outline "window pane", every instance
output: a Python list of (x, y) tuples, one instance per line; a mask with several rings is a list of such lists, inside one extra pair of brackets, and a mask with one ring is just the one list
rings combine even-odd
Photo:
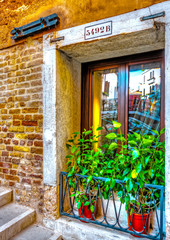
[(137, 65), (130, 66), (129, 73), (129, 110), (128, 129), (129, 133), (134, 132), (145, 134), (153, 133), (152, 130), (160, 131), (160, 101), (161, 95), (160, 97), (161, 79), (161, 68), (160, 62), (155, 62), (153, 63), (149, 63)]
[[(105, 135), (112, 130), (112, 120), (113, 120), (117, 121), (118, 109), (118, 68), (115, 68), (111, 69), (102, 70), (94, 71), (93, 74), (94, 83), (93, 102), (93, 125), (94, 129), (95, 129), (100, 126), (104, 127), (103, 128), (103, 132), (101, 132)], [(101, 144), (104, 144), (104, 138), (103, 138), (101, 139), (100, 140)]]

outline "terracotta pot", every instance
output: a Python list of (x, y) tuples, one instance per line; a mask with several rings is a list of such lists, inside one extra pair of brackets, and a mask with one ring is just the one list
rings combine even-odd
[[(134, 213), (130, 214), (130, 220), (129, 222), (129, 220), (128, 211), (127, 214), (128, 222), (129, 230), (133, 232), (133, 228), (136, 232), (140, 232), (139, 233), (147, 235), (147, 234), (149, 231), (150, 224), (150, 220), (151, 212), (147, 214), (143, 214), (143, 219), (143, 220), (142, 221), (142, 214), (140, 214)], [(139, 238), (141, 237), (134, 235), (136, 234), (131, 234), (134, 236)], [(130, 222), (131, 222), (132, 223), (132, 227), (130, 226)], [(144, 230), (144, 226), (146, 227), (146, 231)], [(144, 220), (144, 223), (143, 225), (143, 221)], [(133, 220), (132, 218), (133, 215)]]
[[(89, 206), (84, 206), (83, 202), (81, 206), (78, 210), (79, 215), (81, 218), (85, 218), (83, 217), (90, 219), (90, 220), (94, 220), (92, 213)], [(97, 208), (97, 204), (96, 202), (96, 207), (94, 212), (93, 213), (96, 219)], [(95, 203), (92, 205), (95, 206)], [(80, 221), (85, 222), (87, 221), (82, 221), (82, 220)], [(82, 213), (83, 210), (83, 215)], [(98, 200), (97, 201), (98, 203)]]

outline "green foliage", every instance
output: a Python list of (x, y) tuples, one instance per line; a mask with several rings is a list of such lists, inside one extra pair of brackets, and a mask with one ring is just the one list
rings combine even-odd
[[(88, 175), (87, 179), (80, 179), (81, 188), (81, 192), (76, 191), (74, 196), (79, 208), (83, 202), (83, 204), (93, 210), (93, 203), (90, 207), (89, 195), (86, 194), (89, 190), (91, 196), (95, 196), (95, 192), (97, 187), (97, 183), (93, 177), (102, 177), (107, 178), (105, 182), (100, 181), (101, 193), (105, 199), (111, 196), (112, 191), (117, 193), (122, 203), (126, 203), (126, 206), (131, 209), (134, 208), (136, 212), (144, 211), (148, 208), (149, 202), (153, 202), (150, 190), (145, 188), (143, 184), (165, 185), (165, 143), (160, 141), (160, 135), (164, 133), (165, 129), (162, 129), (159, 134), (156, 130), (153, 130), (153, 135), (141, 135), (135, 132), (127, 136), (127, 140), (121, 132), (121, 124), (113, 121), (114, 132), (110, 133), (106, 135), (107, 143), (99, 148), (97, 144), (101, 135), (93, 135), (93, 129), (85, 130), (80, 134), (79, 132), (74, 132), (72, 136), (68, 141), (66, 145), (69, 149), (69, 153), (66, 157), (67, 161), (67, 168), (70, 186), (74, 192), (75, 186), (74, 174)], [(159, 204), (160, 191), (154, 191), (154, 197), (156, 200), (156, 204)], [(126, 191), (124, 193), (121, 185), (116, 183), (115, 179), (123, 180)], [(139, 191), (139, 199), (134, 200), (138, 191)], [(100, 132), (103, 129), (100, 127), (96, 130)], [(87, 192), (87, 182), (89, 186), (89, 188)]]

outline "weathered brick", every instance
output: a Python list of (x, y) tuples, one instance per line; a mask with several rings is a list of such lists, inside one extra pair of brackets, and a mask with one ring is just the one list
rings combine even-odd
[(37, 86), (41, 86), (42, 85), (42, 81), (40, 80), (34, 80), (36, 81), (31, 81), (31, 85), (32, 87)]
[(14, 137), (14, 133), (7, 133), (7, 137), (9, 138), (13, 138)]
[(8, 129), (5, 125), (3, 128), (2, 126), (2, 131), (5, 132), (9, 131), (8, 130)]
[(37, 121), (28, 121), (24, 120), (26, 121), (22, 121), (22, 125), (25, 126), (37, 126), (37, 124), (38, 126)]
[(9, 152), (5, 151), (2, 151), (2, 156), (9, 156)]
[(43, 88), (41, 87), (35, 87), (33, 88), (27, 89), (27, 93), (38, 93), (43, 91)]
[[(20, 152), (11, 152), (10, 155), (12, 157), (24, 158), (24, 154)], [(13, 168), (14, 168), (14, 167), (13, 166)]]
[(35, 131), (34, 127), (28, 126), (30, 127), (26, 127), (25, 131), (28, 132), (34, 132)]
[(43, 147), (43, 141), (34, 141), (34, 146), (39, 147)]
[[(26, 77), (26, 81), (34, 80), (39, 79), (43, 78), (42, 77), (42, 74), (40, 73), (33, 73), (35, 74), (31, 74), (27, 76)], [(32, 82), (31, 81), (31, 83), (32, 83)], [(32, 87), (32, 84), (31, 85)]]
[(19, 176), (25, 177), (26, 175), (27, 174), (22, 171), (19, 171), (18, 173), (18, 177)]
[(1, 112), (1, 114), (7, 114), (8, 113), (7, 109), (2, 109)]
[(33, 140), (37, 139), (38, 140), (42, 140), (42, 135), (38, 134), (28, 134), (28, 138), (29, 140)]
[(12, 116), (10, 115), (1, 115), (2, 120), (7, 120), (12, 118)]
[(9, 187), (14, 187), (15, 186), (15, 182), (11, 181), (9, 181)]
[(38, 112), (38, 108), (24, 108), (23, 110), (22, 108), (22, 113), (37, 113)]
[(18, 83), (16, 84), (16, 88), (29, 88), (30, 84), (27, 82), (28, 83), (23, 82), (25, 83)]
[(37, 66), (43, 64), (43, 59), (39, 59), (37, 60), (36, 58), (36, 60), (28, 62), (27, 65), (28, 68), (31, 67)]
[(4, 103), (0, 103), (0, 107), (1, 109), (6, 107), (6, 104)]
[(15, 137), (19, 139), (26, 139), (27, 138), (27, 134), (25, 133), (21, 134), (15, 134)]
[(13, 119), (16, 120), (24, 120), (24, 115), (13, 115)]
[(42, 183), (42, 181), (40, 180), (33, 180), (33, 184), (37, 185), (41, 185)]
[(23, 95), (25, 96), (19, 96), (15, 97), (15, 101), (29, 101), (30, 100), (30, 96), (26, 95), (28, 96)]
[(28, 160), (32, 160), (33, 159), (33, 155), (31, 154), (26, 154), (26, 159)]
[(38, 66), (38, 67), (31, 68), (31, 73), (43, 72), (42, 71), (42, 66)]
[(29, 152), (30, 148), (29, 150), (29, 147), (17, 146), (15, 144), (14, 149), (15, 151), (24, 152)]
[(9, 175), (5, 175), (5, 179), (8, 180), (16, 181), (19, 182), (20, 180), (21, 179), (17, 176)]
[(8, 145), (9, 144), (11, 143), (11, 139), (4, 139), (4, 144)]
[(18, 145), (18, 140), (14, 140), (14, 138), (12, 141), (14, 145)]
[(32, 146), (33, 145), (33, 141), (28, 141), (27, 144), (27, 146)]
[(33, 178), (38, 178), (42, 179), (43, 178), (42, 174), (30, 174), (29, 176)]
[(16, 126), (20, 126), (20, 124), (21, 126), (20, 121), (13, 121), (13, 125)]
[(43, 105), (42, 101), (35, 101), (28, 103), (29, 108), (30, 107), (34, 107), (32, 108), (38, 107)]
[(12, 170), (11, 168), (10, 173), (10, 175), (16, 175), (17, 174), (17, 170)]
[(2, 172), (8, 174), (9, 170), (7, 169), (3, 169)]
[(12, 102), (8, 102), (10, 103), (7, 103), (6, 107), (9, 108), (14, 108), (14, 103)]
[(37, 148), (31, 147), (31, 153), (39, 154), (43, 154), (43, 149), (41, 148)]
[(21, 140), (20, 143), (21, 146), (24, 146), (25, 145), (25, 141), (23, 140)]
[(4, 147), (6, 146), (1, 144), (0, 146), (0, 150), (5, 150), (6, 147)]
[(0, 167), (7, 168), (12, 168), (12, 164), (10, 163), (0, 162)]
[(13, 146), (6, 146), (6, 150), (9, 151), (13, 151)]
[(31, 184), (31, 179), (27, 178), (23, 178), (22, 180), (22, 184), (23, 183)]
[(25, 94), (25, 89), (19, 89), (18, 92), (19, 95)]
[(24, 127), (22, 126), (12, 126), (14, 127), (10, 127), (9, 130), (9, 131), (14, 132), (24, 132)]
[(19, 114), (20, 113), (20, 109), (10, 109), (9, 112), (9, 114)]
[(19, 164), (20, 163), (20, 159), (18, 158), (12, 158), (12, 163), (15, 164)]
[(20, 107), (25, 107), (26, 105), (26, 103), (25, 102), (21, 102), (19, 103)]
[(25, 120), (32, 120), (32, 115), (25, 115)]

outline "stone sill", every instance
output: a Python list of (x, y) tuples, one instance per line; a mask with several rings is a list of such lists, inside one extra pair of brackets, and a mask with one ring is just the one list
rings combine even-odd
[[(50, 220), (48, 219), (44, 219), (43, 222), (45, 226), (52, 229), (57, 232), (60, 232), (61, 235), (64, 240), (119, 240), (117, 239), (124, 240), (139, 240), (139, 238), (134, 237), (130, 234), (115, 230), (110, 229), (105, 227), (89, 223), (84, 223), (79, 221), (79, 220), (63, 216), (61, 217), (55, 221)], [(140, 238), (140, 240), (145, 240), (148, 238)]]

